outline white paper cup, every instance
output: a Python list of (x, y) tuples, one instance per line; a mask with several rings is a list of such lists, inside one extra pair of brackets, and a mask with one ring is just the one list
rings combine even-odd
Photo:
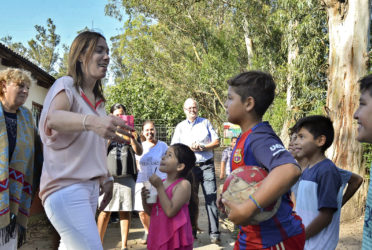
[(148, 181), (145, 181), (144, 184), (145, 188), (149, 190), (150, 193), (149, 194), (146, 200), (147, 203), (150, 204), (156, 203), (157, 199), (157, 191), (155, 187), (151, 185), (152, 184)]

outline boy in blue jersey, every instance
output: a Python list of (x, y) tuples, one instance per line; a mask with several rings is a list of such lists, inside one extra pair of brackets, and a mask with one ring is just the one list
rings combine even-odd
[[(355, 193), (359, 188), (363, 182), (363, 178), (359, 175), (344, 169), (337, 167), (337, 169), (341, 177), (342, 185), (341, 189), (343, 190), (346, 188), (345, 192), (343, 192), (342, 202), (341, 207), (345, 205), (345, 204)], [(294, 143), (297, 137), (297, 133), (295, 133), (296, 129), (295, 127), (290, 129), (290, 140), (288, 146), (288, 150), (297, 161), (300, 166), (302, 170), (305, 170), (308, 165), (308, 160), (302, 155), (298, 156), (295, 148)], [(295, 205), (298, 184), (299, 180), (291, 189), (294, 195), (291, 198)]]
[[(303, 249), (305, 238), (304, 230), (301, 218), (293, 212), (293, 205), (290, 199), (290, 188), (299, 178), (301, 171), (294, 158), (284, 147), (281, 141), (272, 129), (268, 122), (262, 122), (262, 117), (274, 99), (275, 91), (275, 84), (271, 75), (258, 71), (249, 71), (238, 75), (228, 81), (228, 97), (225, 105), (229, 122), (240, 125), (242, 132), (232, 153), (231, 163), (232, 170), (244, 165), (255, 165), (265, 169), (270, 173), (249, 200), (240, 204), (223, 200), (218, 204), (222, 210), (224, 206), (230, 207), (229, 219), (241, 227), (234, 249)], [(253, 215), (269, 206), (277, 199), (281, 199), (281, 204), (276, 214), (271, 218), (256, 225), (250, 225), (250, 219)]]
[[(372, 143), (372, 74), (366, 76), (360, 80), (360, 89), (361, 95), (359, 101), (359, 106), (354, 115), (354, 119), (358, 120), (358, 133), (357, 140), (361, 142)], [(362, 249), (364, 250), (368, 250), (372, 249), (372, 182), (370, 181), (366, 203), (363, 234)]]
[(332, 122), (328, 117), (317, 115), (301, 118), (295, 125), (297, 137), (294, 143), (294, 151), (298, 158), (306, 158), (308, 166), (304, 170), (299, 181), (296, 198), (296, 211), (301, 217), (305, 226), (305, 232), (306, 236), (305, 249), (335, 249), (337, 245), (339, 237), (339, 233), (340, 213), (342, 202), (343, 181), (340, 172), (333, 162), (327, 158), (324, 153), (332, 144), (334, 137), (334, 131)]

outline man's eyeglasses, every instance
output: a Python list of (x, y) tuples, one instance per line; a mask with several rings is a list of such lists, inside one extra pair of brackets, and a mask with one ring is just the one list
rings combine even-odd
[(187, 107), (189, 108), (186, 108), (184, 109), (188, 111), (197, 110), (197, 107)]

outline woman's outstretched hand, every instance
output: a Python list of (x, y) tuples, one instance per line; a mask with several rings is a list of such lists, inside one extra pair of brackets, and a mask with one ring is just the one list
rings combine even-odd
[(125, 124), (123, 120), (118, 117), (111, 115), (104, 117), (90, 115), (86, 118), (86, 126), (88, 130), (92, 130), (100, 136), (111, 141), (116, 141), (122, 143), (129, 142), (124, 139), (122, 135), (128, 136), (129, 138), (133, 137), (132, 133), (133, 129)]

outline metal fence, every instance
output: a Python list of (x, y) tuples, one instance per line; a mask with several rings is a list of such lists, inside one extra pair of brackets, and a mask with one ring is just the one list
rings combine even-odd
[[(163, 141), (170, 145), (171, 141), (175, 128), (175, 126), (169, 126), (165, 123), (163, 119), (135, 119), (135, 128), (139, 133), (142, 132), (142, 125), (144, 121), (149, 120), (153, 121), (155, 125), (156, 131), (156, 139)], [(226, 138), (224, 137), (224, 133), (219, 133), (220, 139), (220, 145), (221, 147), (225, 147), (230, 145), (230, 138)], [(176, 124), (177, 124), (183, 120), (179, 120)]]
[[(170, 145), (171, 141), (175, 128), (175, 126), (169, 126), (163, 122), (165, 121), (161, 119), (135, 119), (135, 128), (139, 133), (142, 132), (142, 125), (146, 120), (150, 120), (154, 122), (156, 130), (156, 139), (163, 141), (169, 145)], [(180, 119), (179, 123), (181, 121)]]

